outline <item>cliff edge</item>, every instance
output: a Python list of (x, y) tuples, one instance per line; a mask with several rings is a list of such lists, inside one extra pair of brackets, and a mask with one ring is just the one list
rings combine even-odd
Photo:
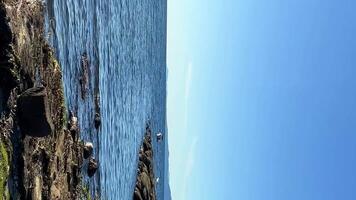
[(0, 0), (0, 116), (0, 199), (81, 199), (83, 188), (81, 184), (81, 167), (83, 160), (83, 143), (78, 140), (79, 136), (71, 134), (67, 126), (67, 113), (64, 100), (61, 69), (55, 58), (52, 48), (48, 45), (45, 39), (44, 22), (44, 8), (43, 1), (37, 0)]

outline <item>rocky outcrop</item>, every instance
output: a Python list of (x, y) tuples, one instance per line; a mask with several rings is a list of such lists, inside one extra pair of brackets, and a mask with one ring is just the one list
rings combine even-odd
[(79, 81), (81, 86), (81, 95), (82, 99), (85, 99), (89, 86), (89, 64), (88, 57), (86, 53), (83, 53), (81, 57), (81, 76)]
[(151, 131), (149, 127), (147, 127), (145, 137), (139, 153), (139, 160), (137, 174), (137, 178), (134, 192), (133, 196), (133, 200), (155, 200), (156, 198), (155, 185), (154, 177), (155, 179), (153, 168), (153, 155), (151, 135)]
[[(46, 42), (44, 34), (44, 6), (42, 0), (0, 0), (0, 78), (1, 102), (2, 106), (0, 117), (0, 171), (0, 199), (78, 199), (81, 188), (81, 168), (83, 160), (83, 146), (80, 141), (74, 139), (66, 125), (66, 111), (63, 94), (61, 69), (55, 58), (53, 51)], [(45, 86), (45, 89), (36, 87), (40, 83)]]

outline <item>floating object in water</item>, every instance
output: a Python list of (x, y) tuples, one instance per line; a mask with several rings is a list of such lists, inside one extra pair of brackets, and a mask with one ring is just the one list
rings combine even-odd
[(160, 131), (157, 135), (157, 141), (160, 142), (163, 138), (163, 136), (161, 132)]

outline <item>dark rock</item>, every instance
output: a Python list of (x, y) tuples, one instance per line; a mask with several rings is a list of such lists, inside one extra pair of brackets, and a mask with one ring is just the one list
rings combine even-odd
[(89, 78), (89, 64), (88, 57), (86, 53), (83, 53), (81, 57), (81, 68), (82, 72), (81, 76), (79, 80), (81, 87), (81, 95), (82, 99), (85, 99), (89, 86), (88, 82)]
[(144, 140), (143, 145), (143, 150), (146, 151), (152, 149), (151, 143), (149, 142), (151, 142), (148, 138), (151, 138), (149, 137), (146, 139)]
[(20, 129), (23, 134), (36, 137), (42, 137), (47, 136), (51, 134), (53, 130), (53, 125), (49, 109), (49, 104), (48, 106), (46, 91), (44, 87), (34, 87), (27, 90), (21, 94), (17, 101), (18, 107), (18, 116)]
[(18, 81), (16, 75), (16, 71), (13, 56), (13, 50), (10, 44), (12, 40), (12, 34), (11, 30), (9, 26), (8, 19), (6, 15), (6, 11), (5, 7), (2, 3), (0, 6), (0, 34), (1, 32), (0, 41), (0, 88), (2, 88), (5, 95), (3, 96), (9, 96), (9, 91), (18, 85)]
[(93, 147), (92, 143), (88, 142), (84, 145), (83, 152), (84, 159), (90, 158), (89, 157), (92, 155), (93, 151)]
[(152, 151), (150, 150), (148, 151), (146, 151), (145, 154), (146, 157), (151, 158), (153, 157)]
[(69, 129), (69, 130), (71, 133), (73, 140), (76, 140), (77, 136), (76, 138), (77, 133), (78, 135), (79, 129), (77, 125), (74, 125), (72, 124)]
[(88, 172), (88, 176), (91, 177), (95, 174), (98, 168), (98, 164), (96, 160), (94, 159), (96, 158), (91, 157), (89, 160), (87, 174)]
[(136, 188), (134, 192), (134, 196), (133, 200), (143, 200), (142, 195), (141, 197), (140, 191)]
[(71, 110), (69, 113), (69, 116), (70, 120), (68, 124), (68, 128), (74, 141), (77, 141), (78, 137), (79, 129), (78, 124), (78, 120), (77, 118)]
[(151, 162), (152, 164), (151, 158), (145, 157), (147, 156), (142, 156), (142, 161), (149, 169), (151, 166)]
[(155, 182), (153, 177), (155, 177), (152, 163), (153, 155), (151, 140), (151, 131), (148, 125), (146, 128), (146, 133), (141, 147), (139, 153), (139, 160), (137, 172), (137, 176), (135, 188), (134, 192), (133, 197), (134, 200), (138, 200), (142, 199), (147, 200), (155, 200), (156, 198), (155, 186)]
[(94, 121), (94, 125), (97, 130), (100, 126), (101, 124), (101, 118), (99, 113), (96, 113), (95, 116)]

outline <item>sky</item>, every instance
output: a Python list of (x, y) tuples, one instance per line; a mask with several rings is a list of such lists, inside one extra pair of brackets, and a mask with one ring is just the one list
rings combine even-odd
[(168, 0), (168, 28), (167, 51), (168, 83), (167, 110), (169, 138), (169, 169), (172, 200), (211, 200), (230, 199), (255, 200), (354, 200), (356, 196), (356, 96), (356, 1), (348, 0), (329, 1), (321, 0), (219, 0)]

